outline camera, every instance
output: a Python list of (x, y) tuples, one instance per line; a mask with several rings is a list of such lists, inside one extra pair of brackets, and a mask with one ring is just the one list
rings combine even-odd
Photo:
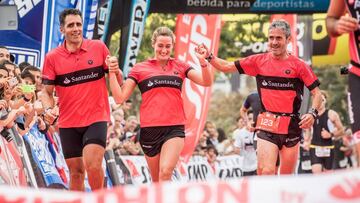
[(11, 142), (13, 140), (13, 136), (12, 135), (9, 131), (9, 129), (5, 128), (0, 132), (1, 136), (3, 136), (7, 142)]
[(349, 73), (349, 68), (346, 66), (344, 66), (340, 68), (340, 73), (341, 75), (345, 75)]
[(9, 87), (10, 86), (12, 88), (18, 84), (18, 81), (16, 77), (14, 77), (8, 80)]

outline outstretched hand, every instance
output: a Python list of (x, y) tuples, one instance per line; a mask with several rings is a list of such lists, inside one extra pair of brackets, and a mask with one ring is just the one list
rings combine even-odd
[(311, 114), (307, 113), (308, 114), (304, 114), (301, 118), (301, 121), (299, 123), (299, 127), (302, 129), (306, 129), (310, 128), (313, 124), (315, 120), (313, 116)]
[(197, 57), (200, 61), (200, 62), (205, 60), (207, 56), (208, 57), (210, 54), (208, 48), (202, 43), (200, 44), (199, 45), (195, 47), (195, 53)]
[(335, 28), (337, 33), (341, 35), (342, 34), (343, 34), (355, 31), (355, 30), (359, 29), (358, 19), (352, 17), (347, 14), (348, 15), (341, 16), (339, 20), (337, 21), (336, 26)]

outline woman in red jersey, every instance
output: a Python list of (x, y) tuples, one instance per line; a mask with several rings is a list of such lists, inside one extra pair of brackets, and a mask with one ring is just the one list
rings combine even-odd
[(196, 70), (189, 65), (176, 59), (170, 57), (174, 46), (175, 38), (173, 33), (168, 27), (159, 27), (154, 32), (152, 36), (152, 46), (154, 49), (154, 57), (143, 62), (136, 64), (131, 70), (124, 84), (119, 84), (115, 76), (122, 73), (119, 69), (116, 57), (109, 57), (107, 61), (109, 65), (109, 71), (110, 87), (116, 103), (122, 103), (127, 100), (137, 84), (142, 94), (142, 102), (140, 108), (140, 143), (145, 155), (146, 160), (149, 167), (153, 182), (170, 180), (174, 169), (179, 159), (180, 153), (184, 145), (185, 129), (184, 131), (185, 119), (185, 114), (181, 95), (182, 85), (186, 77), (197, 84), (204, 86), (210, 86), (212, 82), (211, 70), (205, 58), (205, 51), (204, 47), (197, 47), (195, 53), (200, 63), (201, 71)]

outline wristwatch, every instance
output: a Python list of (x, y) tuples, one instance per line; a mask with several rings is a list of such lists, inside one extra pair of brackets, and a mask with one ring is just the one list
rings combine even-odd
[(311, 114), (314, 118), (314, 119), (318, 118), (318, 110), (314, 108), (311, 108), (308, 113)]
[(214, 58), (214, 56), (211, 52), (208, 57), (204, 58), (209, 62)]

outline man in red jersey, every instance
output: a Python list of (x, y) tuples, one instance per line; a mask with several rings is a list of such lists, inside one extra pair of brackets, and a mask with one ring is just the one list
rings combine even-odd
[(326, 21), (326, 25), (329, 35), (336, 37), (348, 33), (350, 34), (349, 38), (349, 42), (351, 63), (348, 70), (349, 74), (348, 91), (348, 106), (349, 116), (353, 134), (353, 137), (355, 141), (357, 154), (358, 166), (360, 166), (360, 90), (360, 35), (359, 25), (360, 15), (360, 9), (359, 2), (354, 0), (331, 0), (329, 8), (327, 14)]
[(51, 108), (54, 108), (54, 88), (59, 99), (59, 108), (60, 114), (58, 123), (63, 151), (70, 173), (70, 182), (69, 186), (71, 190), (84, 190), (85, 170), (92, 190), (103, 188), (104, 172), (102, 168), (102, 163), (106, 141), (107, 123), (110, 119), (109, 113), (108, 93), (105, 78), (105, 73), (108, 69), (105, 63), (106, 58), (109, 54), (109, 50), (101, 41), (84, 39), (82, 33), (83, 28), (81, 11), (74, 9), (66, 9), (59, 15), (60, 26), (60, 30), (66, 39), (63, 44), (49, 52), (46, 56), (43, 68), (43, 83), (45, 86), (42, 99), (48, 115), (52, 114)]
[[(296, 163), (298, 154), (300, 137), (303, 129), (311, 127), (317, 115), (317, 109), (320, 107), (321, 97), (320, 89), (318, 87), (320, 83), (309, 66), (301, 60), (287, 52), (287, 45), (291, 41), (290, 30), (290, 26), (285, 20), (277, 20), (272, 22), (269, 28), (268, 44), (269, 48), (269, 53), (253, 55), (234, 62), (229, 62), (214, 56), (209, 52), (207, 54), (207, 59), (213, 67), (224, 72), (233, 72), (237, 71), (241, 74), (245, 74), (256, 77), (258, 91), (263, 111), (257, 118), (256, 127), (258, 131), (257, 151), (258, 167), (257, 171), (258, 175), (274, 175), (276, 166), (275, 168), (278, 153), (280, 152), (280, 174), (289, 174), (293, 173)], [(304, 83), (310, 91), (313, 97), (312, 109), (300, 118), (299, 111), (302, 99), (303, 89)]]

